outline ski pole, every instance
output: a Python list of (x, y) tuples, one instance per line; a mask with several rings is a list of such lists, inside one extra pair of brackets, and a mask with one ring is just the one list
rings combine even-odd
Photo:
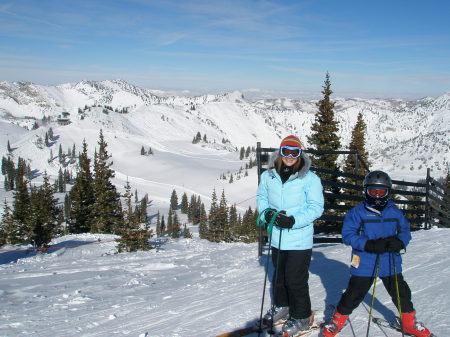
[(374, 276), (373, 290), (372, 295), (371, 304), (369, 312), (369, 317), (366, 335), (366, 337), (370, 336), (369, 335), (370, 324), (372, 319), (372, 312), (374, 304), (375, 295), (377, 278), (378, 278), (379, 264), (379, 254), (377, 254), (376, 260), (374, 274), (373, 272), (372, 277)]
[[(270, 246), (267, 258), (266, 264), (264, 281), (262, 298), (260, 314), (259, 325), (258, 333), (262, 333), (262, 319), (265, 297), (265, 292), (267, 281), (268, 272), (271, 253), (272, 248), (270, 245), (272, 236), (272, 232), (273, 224), (279, 212), (275, 212), (270, 221), (268, 224), (269, 242), (269, 246)], [(263, 227), (264, 223), (261, 219), (270, 208), (268, 208), (261, 212), (261, 213), (257, 220), (257, 225)]]
[(399, 288), (398, 279), (395, 261), (395, 257), (394, 253), (391, 253), (394, 271), (395, 282), (397, 298), (397, 305), (399, 313), (399, 321), (402, 334), (402, 337), (404, 337), (403, 326), (402, 312), (400, 296), (399, 292)]
[[(270, 307), (274, 308), (275, 304), (276, 287), (278, 282), (279, 266), (279, 262), (281, 253), (281, 248), (282, 228), (279, 229), (280, 232), (278, 248), (276, 265), (275, 269), (274, 286), (273, 284), (274, 289), (273, 291), (272, 306)], [(276, 334), (273, 330), (273, 309), (272, 312), (270, 323), (270, 328), (268, 331), (269, 334)]]
[[(260, 317), (259, 321), (258, 336), (262, 331), (262, 318), (264, 305), (265, 297), (265, 292), (267, 281), (268, 271), (269, 267), (269, 263), (271, 255), (271, 247), (269, 247), (269, 251), (267, 256), (265, 276), (264, 279), (263, 291), (261, 304)], [(272, 235), (272, 233), (270, 233), (269, 238), (269, 246), (271, 241)]]

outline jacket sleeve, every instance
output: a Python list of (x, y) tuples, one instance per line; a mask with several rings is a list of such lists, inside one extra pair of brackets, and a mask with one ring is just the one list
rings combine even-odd
[(306, 207), (302, 207), (300, 211), (294, 214), (295, 222), (293, 228), (301, 228), (313, 224), (313, 221), (320, 217), (322, 215), (324, 208), (324, 200), (323, 189), (320, 178), (314, 175), (311, 180), (306, 193)]
[(404, 243), (405, 247), (408, 245), (411, 239), (410, 225), (408, 221), (401, 210), (398, 210), (399, 216), (398, 216), (400, 227), (399, 233), (397, 235), (398, 238)]
[(353, 248), (357, 250), (363, 251), (366, 243), (368, 239), (368, 237), (359, 233), (361, 220), (359, 214), (358, 216), (357, 208), (353, 208), (348, 212), (344, 218), (343, 226), (342, 231), (342, 239), (345, 245), (349, 245)]

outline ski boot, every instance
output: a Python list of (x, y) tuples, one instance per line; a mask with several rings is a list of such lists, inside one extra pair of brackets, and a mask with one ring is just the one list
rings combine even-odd
[(285, 306), (286, 307), (282, 307), (272, 306), (264, 316), (263, 319), (263, 324), (267, 326), (271, 325), (271, 321), (273, 318), (273, 324), (276, 325), (277, 323), (281, 323), (288, 319), (289, 315), (289, 307)]
[(409, 313), (402, 313), (401, 318), (402, 316), (402, 327), (404, 332), (413, 336), (418, 337), (432, 337), (433, 335), (421, 322), (417, 322), (415, 317), (416, 311), (413, 311)]
[(330, 323), (326, 324), (325, 324), (320, 336), (327, 337), (333, 337), (339, 333), (350, 316), (346, 315), (341, 314), (336, 310)]
[(314, 323), (314, 312), (311, 312), (311, 314), (308, 318), (298, 319), (291, 317), (286, 321), (282, 328), (283, 336), (284, 337), (289, 337), (294, 336), (299, 332), (308, 330)]

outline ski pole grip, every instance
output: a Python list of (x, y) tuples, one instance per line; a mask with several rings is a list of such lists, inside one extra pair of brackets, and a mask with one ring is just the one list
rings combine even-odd
[[(257, 223), (255, 223), (259, 226), (262, 226), (267, 223), (265, 220), (265, 214), (266, 212), (271, 210), (271, 208), (267, 208), (261, 212), (257, 219)], [(267, 231), (270, 235), (272, 233), (273, 225), (275, 221), (276, 218), (280, 212), (281, 211), (278, 211), (274, 213), (271, 219), (268, 223), (268, 226)], [(264, 217), (264, 221), (262, 221), (263, 217)]]

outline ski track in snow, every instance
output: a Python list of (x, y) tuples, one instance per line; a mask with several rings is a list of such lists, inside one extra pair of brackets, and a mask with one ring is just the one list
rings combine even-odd
[[(257, 244), (218, 244), (196, 239), (169, 240), (158, 248), (148, 252), (110, 254), (115, 244), (112, 236), (101, 236), (112, 241), (70, 248), (60, 248), (45, 254), (17, 252), (1, 252), (0, 261), (10, 254), (25, 257), (1, 264), (0, 296), (1, 300), (0, 336), (65, 336), (93, 336), (208, 337), (253, 324), (259, 316), (267, 255), (257, 258)], [(447, 244), (450, 234), (448, 229), (435, 230), (416, 232), (404, 258), (404, 274), (413, 292), (413, 301), (419, 317), (439, 337), (445, 336), (450, 330), (450, 325), (446, 319), (450, 313), (449, 307), (450, 249)], [(350, 248), (340, 244), (319, 244), (314, 247), (313, 259), (310, 271), (310, 290), (317, 321), (323, 320), (326, 305), (336, 304), (348, 281), (348, 263)], [(347, 337), (365, 336), (370, 300), (370, 292), (362, 304), (352, 313), (350, 323), (338, 336)], [(396, 314), (395, 308), (379, 280), (373, 315), (390, 319)], [(372, 324), (370, 330), (370, 337), (402, 336), (401, 334)], [(77, 237), (73, 235), (57, 239), (54, 246), (63, 246), (65, 241), (73, 244)], [(84, 242), (95, 241), (97, 237), (86, 234), (77, 239)], [(265, 311), (270, 305), (269, 287), (266, 288)], [(309, 336), (318, 337), (318, 331)]]

